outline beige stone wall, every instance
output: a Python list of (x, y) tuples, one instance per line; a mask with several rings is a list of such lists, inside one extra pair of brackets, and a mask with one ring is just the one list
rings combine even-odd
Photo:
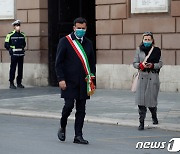
[[(130, 88), (131, 76), (134, 71), (128, 71), (133, 66), (131, 66), (136, 49), (139, 45), (141, 41), (142, 37), (142, 33), (146, 31), (152, 31), (154, 34), (156, 46), (160, 47), (162, 51), (162, 56), (164, 64), (163, 74), (176, 74), (180, 72), (176, 71), (176, 65), (180, 65), (180, 42), (179, 44), (180, 36), (180, 0), (171, 0), (170, 5), (169, 13), (136, 14), (130, 14), (130, 0), (96, 0), (96, 19), (97, 47), (97, 87), (102, 88), (106, 88), (108, 87), (113, 88), (128, 89)], [(174, 79), (169, 77), (167, 81), (161, 74), (162, 91), (180, 91), (180, 81)], [(111, 77), (105, 73), (110, 71), (112, 75), (118, 73), (119, 77), (123, 83), (119, 84), (115, 78)], [(178, 86), (173, 86), (176, 84)], [(110, 81), (106, 80), (109, 79)]]
[[(179, 68), (180, 62), (180, 42), (179, 44), (180, 36), (180, 0), (170, 0), (170, 8), (168, 13), (142, 14), (130, 15), (130, 0), (96, 0), (96, 31), (97, 35), (96, 39), (97, 57), (97, 88), (110, 88), (129, 89), (131, 84), (131, 77), (135, 70), (133, 68), (131, 64), (137, 47), (141, 41), (141, 36), (144, 31), (152, 31), (154, 34), (156, 45), (162, 49), (162, 55), (164, 66), (160, 75), (161, 83), (161, 91), (180, 91), (180, 81), (176, 80), (176, 76), (180, 76)], [(16, 19), (20, 19), (22, 22), (22, 30), (27, 34), (27, 43), (25, 60), (24, 79), (23, 81), (27, 84), (34, 85), (48, 85), (48, 5), (47, 0), (16, 0)], [(0, 84), (8, 84), (8, 75), (10, 59), (8, 52), (4, 48), (4, 42), (6, 34), (13, 30), (11, 24), (13, 20), (0, 20)]]
[[(18, 19), (22, 21), (21, 30), (26, 34), (27, 38), (26, 43), (27, 43), (26, 50), (26, 54), (24, 62), (25, 69), (24, 70), (24, 80), (26, 84), (35, 85), (47, 85), (48, 83), (48, 28), (48, 1), (46, 0), (16, 0), (15, 20), (16, 19)], [(8, 71), (9, 67), (10, 59), (8, 52), (4, 49), (4, 43), (5, 37), (9, 32), (13, 30), (13, 28), (11, 24), (14, 20), (1, 20), (0, 23), (0, 57), (0, 63), (1, 67), (0, 68), (3, 73), (0, 77), (1, 81), (0, 82), (2, 84), (6, 84), (8, 81)], [(36, 78), (41, 78), (42, 76), (39, 69), (34, 68), (34, 66), (40, 67), (42, 64), (44, 69), (45, 65), (47, 70), (43, 76), (43, 80), (46, 82), (40, 84), (36, 82), (32, 82), (32, 76), (36, 81)], [(8, 68), (5, 71), (4, 68)], [(28, 69), (26, 69), (27, 67), (28, 65)]]

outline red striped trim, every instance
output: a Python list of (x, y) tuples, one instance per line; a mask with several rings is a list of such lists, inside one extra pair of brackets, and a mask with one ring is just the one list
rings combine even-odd
[(66, 37), (70, 43), (73, 48), (80, 59), (83, 65), (86, 75), (88, 75), (88, 72), (84, 61), (78, 50), (74, 44), (71, 38), (69, 37), (71, 36), (66, 36)]

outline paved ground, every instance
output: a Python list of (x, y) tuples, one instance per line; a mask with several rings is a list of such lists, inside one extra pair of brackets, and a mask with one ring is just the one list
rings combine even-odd
[[(133, 127), (112, 125), (103, 124), (99, 124), (89, 123), (85, 122), (84, 127), (84, 138), (88, 140), (90, 144), (88, 145), (78, 145), (73, 143), (74, 133), (73, 126), (73, 122), (69, 120), (67, 127), (67, 137), (65, 142), (60, 142), (57, 137), (58, 119), (49, 119), (43, 118), (25, 117), (4, 115), (0, 115), (0, 153), (3, 154), (73, 154), (71, 153), (80, 154), (169, 154), (167, 148), (169, 144), (170, 139), (176, 137), (180, 137), (179, 132), (169, 131), (158, 129), (148, 129), (145, 131), (139, 131)], [(152, 143), (152, 148), (147, 148), (147, 144), (146, 149), (140, 148), (141, 146), (140, 144), (136, 150), (136, 146), (138, 142), (142, 142), (144, 146), (147, 142)], [(154, 148), (154, 143), (156, 143), (156, 148)], [(164, 142), (164, 144), (161, 143)]]
[[(61, 111), (63, 104), (63, 99), (60, 99), (60, 92), (59, 88), (55, 87), (28, 87), (30, 88), (12, 90), (10, 89), (0, 89), (0, 114), (7, 114), (28, 116), (41, 117), (46, 117), (55, 118), (59, 119)], [(126, 90), (111, 90), (97, 89), (96, 93), (91, 99), (87, 101), (87, 108), (86, 121), (93, 122), (113, 124), (117, 125), (134, 126), (138, 127), (138, 114), (137, 107), (134, 103), (134, 93)], [(151, 116), (148, 110), (145, 125), (145, 129), (157, 127), (162, 129), (180, 131), (180, 93), (160, 92), (159, 96), (158, 115), (160, 125), (156, 126), (152, 125)], [(74, 110), (70, 118), (70, 119), (74, 119)]]

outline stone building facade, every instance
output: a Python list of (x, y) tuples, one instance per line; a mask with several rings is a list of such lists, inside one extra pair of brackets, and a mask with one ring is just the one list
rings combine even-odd
[[(161, 86), (161, 91), (180, 91), (180, 42), (179, 44), (180, 36), (180, 0), (169, 0), (169, 11), (166, 13), (157, 13), (131, 14), (130, 11), (131, 5), (130, 0), (96, 0), (94, 6), (96, 9), (96, 47), (97, 69), (97, 88), (107, 88), (130, 89), (132, 75), (136, 70), (132, 67), (132, 63), (136, 48), (137, 48), (141, 41), (143, 31), (153, 31), (155, 39), (155, 44), (162, 49), (162, 57), (164, 64), (160, 74)], [(25, 0), (16, 0), (15, 11), (15, 18), (22, 20), (22, 31), (26, 33), (27, 39), (27, 43), (24, 67), (24, 77), (23, 82), (26, 85), (32, 85), (45, 86), (49, 84), (48, 39), (48, 0)], [(5, 35), (12, 30), (11, 24), (13, 20), (0, 20), (0, 85), (4, 84), (8, 84), (8, 78), (10, 58), (8, 53), (4, 48), (4, 43)]]
[(162, 51), (162, 57), (164, 65), (160, 73), (161, 87), (161, 91), (180, 91), (180, 42), (179, 44), (180, 36), (180, 0), (169, 0), (169, 10), (167, 13), (131, 14), (130, 11), (131, 5), (129, 0), (96, 0), (96, 30), (97, 38), (96, 36), (97, 50), (96, 52), (97, 56), (97, 84), (98, 88), (112, 88), (129, 89), (131, 85), (131, 80), (133, 72), (136, 71), (132, 66), (132, 63), (136, 48), (138, 47), (141, 41), (142, 37), (142, 33), (146, 31), (150, 31), (154, 33), (155, 41), (156, 46), (160, 47)]

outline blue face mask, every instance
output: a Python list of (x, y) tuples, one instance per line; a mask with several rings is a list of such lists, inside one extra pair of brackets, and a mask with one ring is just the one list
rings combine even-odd
[(75, 35), (79, 38), (81, 38), (85, 35), (86, 31), (87, 30), (81, 29), (76, 29), (75, 31)]
[(152, 42), (143, 42), (144, 46), (146, 47), (150, 47), (152, 44)]

